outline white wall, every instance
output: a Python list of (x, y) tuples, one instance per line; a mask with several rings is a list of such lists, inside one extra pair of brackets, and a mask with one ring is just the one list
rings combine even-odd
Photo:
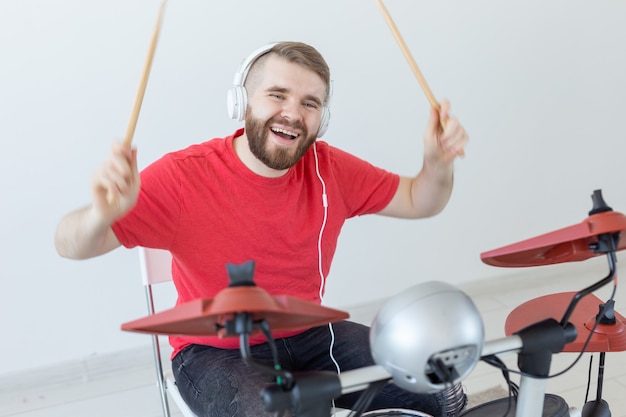
[[(445, 212), (434, 219), (412, 222), (370, 216), (347, 223), (329, 280), (327, 305), (345, 307), (391, 295), (420, 280), (441, 279), (456, 283), (519, 272), (485, 266), (479, 253), (582, 221), (591, 207), (591, 191), (602, 187), (606, 200), (616, 211), (626, 211), (623, 162), (625, 158), (626, 70), (626, 3), (617, 1), (458, 1), (436, 2), (387, 0), (388, 7), (437, 98), (450, 97), (455, 111), (471, 135), (465, 158), (458, 161), (454, 196)], [(111, 141), (123, 137), (160, 0), (112, 0), (105, 2), (74, 0), (1, 0), (0, 5), (0, 203), (1, 268), (0, 277), (1, 374), (119, 350), (149, 343), (146, 336), (120, 332), (120, 323), (145, 315), (135, 251), (119, 250), (98, 259), (78, 262), (58, 258), (53, 247), (53, 233), (61, 215), (89, 202), (88, 179), (107, 154)], [(422, 134), (428, 110), (427, 102), (373, 0), (264, 1), (250, 0), (170, 0), (134, 141), (143, 167), (165, 152), (232, 132), (238, 125), (226, 117), (225, 93), (242, 58), (261, 44), (277, 40), (299, 40), (314, 44), (328, 59), (335, 83), (331, 126), (324, 139), (390, 170), (405, 174), (417, 173), (421, 162)]]

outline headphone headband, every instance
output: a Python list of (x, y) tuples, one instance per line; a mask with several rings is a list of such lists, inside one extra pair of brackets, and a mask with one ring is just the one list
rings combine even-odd
[(235, 74), (233, 82), (233, 86), (244, 86), (245, 81), (251, 67), (256, 60), (270, 51), (274, 46), (279, 44), (275, 42), (263, 46), (259, 48), (242, 61), (239, 71)]

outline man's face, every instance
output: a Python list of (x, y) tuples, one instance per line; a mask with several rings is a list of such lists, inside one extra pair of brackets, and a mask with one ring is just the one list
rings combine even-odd
[(268, 167), (277, 170), (285, 170), (296, 164), (316, 139), (321, 119), (326, 88), (321, 78), (315, 73), (298, 65), (274, 56), (269, 56), (260, 70), (259, 77), (249, 94), (248, 107), (246, 111), (245, 126), (250, 149), (254, 156)]

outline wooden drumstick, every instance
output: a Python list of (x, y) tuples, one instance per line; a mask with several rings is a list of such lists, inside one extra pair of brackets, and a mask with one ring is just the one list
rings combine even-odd
[(155, 51), (162, 21), (164, 8), (167, 0), (163, 0), (160, 9), (147, 56), (144, 66), (140, 82), (129, 121), (124, 141), (124, 145), (129, 146), (132, 142), (143, 99), (145, 92)]
[[(123, 143), (126, 146), (130, 146), (132, 142), (145, 92), (157, 43), (161, 26), (166, 0), (163, 0), (161, 4), (158, 16), (150, 43), (148, 53), (145, 62), (137, 92), (135, 98)], [(110, 204), (115, 202), (115, 199), (110, 189), (107, 195), (107, 199)]]
[[(440, 105), (436, 99), (414, 59), (392, 18), (385, 6), (382, 0), (377, 0), (378, 5), (391, 31), (403, 54), (414, 74), (420, 86), (431, 106), (439, 112), (440, 112)], [(446, 121), (440, 117), (440, 122), (442, 129), (445, 129)], [(461, 149), (459, 152), (459, 156), (463, 156), (465, 152)]]

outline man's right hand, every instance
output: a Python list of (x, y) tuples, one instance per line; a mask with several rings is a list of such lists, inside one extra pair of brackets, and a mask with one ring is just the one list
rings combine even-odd
[(109, 158), (97, 172), (93, 175), (91, 183), (92, 204), (72, 212), (63, 217), (59, 223), (55, 235), (55, 246), (60, 256), (73, 259), (84, 259), (94, 257), (110, 251), (121, 245), (111, 227), (114, 222), (125, 214), (136, 204), (140, 187), (140, 179), (137, 167), (136, 149), (114, 142)]
[(112, 149), (108, 159), (93, 176), (91, 182), (91, 189), (93, 208), (100, 217), (102, 221), (111, 223), (125, 214), (136, 204), (140, 187), (140, 179), (137, 164), (137, 149), (117, 142), (112, 144)]

